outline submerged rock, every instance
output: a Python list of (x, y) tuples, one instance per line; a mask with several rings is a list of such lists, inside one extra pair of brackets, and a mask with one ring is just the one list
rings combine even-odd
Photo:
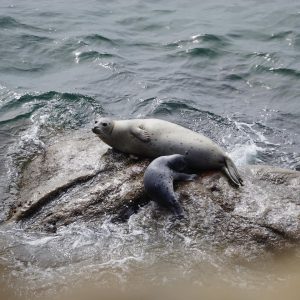
[[(113, 221), (125, 221), (132, 215), (141, 217), (141, 226), (153, 228), (158, 221), (194, 243), (206, 243), (222, 251), (231, 257), (254, 257), (261, 254), (271, 253), (275, 250), (282, 250), (296, 245), (300, 239), (300, 172), (265, 166), (246, 166), (239, 169), (246, 185), (238, 189), (232, 187), (220, 172), (209, 172), (201, 174), (194, 182), (179, 182), (174, 186), (187, 218), (180, 222), (170, 223), (170, 213), (151, 204), (146, 204), (150, 201), (144, 193), (143, 184), (143, 174), (149, 163), (147, 159), (135, 160), (123, 154), (113, 151), (90, 132), (78, 133), (59, 138), (46, 148), (45, 152), (27, 164), (20, 180), (19, 200), (11, 211), (9, 220), (21, 222), (23, 226), (29, 230), (50, 231), (55, 232), (57, 228), (81, 220), (94, 226), (109, 218)], [(148, 219), (142, 216), (148, 214)]]

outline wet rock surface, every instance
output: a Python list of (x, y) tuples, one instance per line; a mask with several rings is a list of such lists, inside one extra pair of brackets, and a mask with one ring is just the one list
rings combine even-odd
[[(246, 185), (238, 189), (232, 187), (220, 172), (209, 172), (202, 174), (193, 182), (180, 182), (175, 184), (175, 189), (186, 215), (185, 220), (170, 222), (172, 215), (167, 211), (157, 207), (145, 195), (143, 187), (143, 174), (150, 161), (146, 159), (142, 160), (135, 160), (123, 154), (113, 151), (90, 132), (77, 132), (77, 133), (59, 138), (52, 144), (46, 147), (46, 151), (27, 164), (22, 175), (17, 203), (12, 209), (8, 222), (18, 221), (28, 230), (55, 232), (58, 228), (81, 220), (93, 226), (98, 226), (109, 216), (112, 222), (126, 222), (129, 217), (140, 215), (143, 227), (156, 228), (158, 223), (176, 232), (192, 243), (206, 243), (221, 251), (230, 257), (250, 258), (268, 254), (296, 246), (300, 238), (300, 172), (265, 166), (245, 166), (239, 169)], [(142, 218), (143, 214), (151, 214), (151, 218)]]

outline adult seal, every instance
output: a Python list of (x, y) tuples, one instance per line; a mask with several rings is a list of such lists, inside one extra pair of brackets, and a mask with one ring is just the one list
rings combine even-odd
[(233, 162), (219, 146), (210, 139), (201, 134), (195, 132), (191, 130), (170, 122), (158, 119), (142, 119), (120, 120), (115, 120), (108, 118), (102, 118), (94, 122), (95, 126), (92, 131), (104, 142), (110, 146), (122, 152), (138, 156), (154, 158), (174, 154), (179, 154), (183, 155), (187, 152), (186, 159), (187, 165), (190, 170), (200, 171), (211, 170), (219, 170), (223, 171), (232, 183), (237, 186), (242, 185), (243, 181), (238, 172)]
[(195, 179), (196, 174), (188, 174), (181, 172), (186, 168), (186, 163), (185, 156), (177, 154), (167, 156), (162, 156), (157, 158), (150, 163), (145, 172), (144, 177), (144, 187), (146, 192), (150, 197), (150, 198), (161, 206), (165, 207), (172, 211), (176, 218), (180, 219), (184, 217), (183, 209), (178, 201), (174, 192), (173, 182), (181, 180), (185, 181), (189, 181)]

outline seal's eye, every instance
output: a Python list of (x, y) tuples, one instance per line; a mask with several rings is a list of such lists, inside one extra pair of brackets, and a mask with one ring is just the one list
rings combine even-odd
[(109, 124), (105, 123), (102, 123), (103, 126), (107, 126)]
[(97, 122), (99, 121), (95, 121), (95, 124), (99, 123)]

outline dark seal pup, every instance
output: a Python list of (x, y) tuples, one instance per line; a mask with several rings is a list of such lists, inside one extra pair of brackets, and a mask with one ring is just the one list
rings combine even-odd
[(175, 154), (168, 156), (162, 156), (152, 161), (145, 171), (144, 178), (144, 187), (147, 194), (156, 202), (160, 205), (169, 209), (172, 211), (176, 218), (180, 219), (184, 217), (183, 211), (178, 201), (174, 192), (173, 183), (174, 181), (181, 180), (187, 181), (194, 180), (196, 176), (195, 174), (187, 174), (182, 172), (186, 167), (186, 160), (184, 155)]
[(219, 170), (223, 171), (232, 183), (237, 186), (242, 185), (243, 181), (231, 159), (226, 154), (218, 145), (208, 138), (203, 135), (173, 123), (158, 119), (142, 119), (120, 120), (115, 120), (108, 118), (102, 118), (97, 120), (93, 131), (101, 140), (110, 146), (119, 151), (137, 156), (154, 158), (167, 155), (176, 154), (180, 154), (184, 155), (187, 150), (188, 152), (186, 159), (188, 168), (197, 172), (209, 170)]

